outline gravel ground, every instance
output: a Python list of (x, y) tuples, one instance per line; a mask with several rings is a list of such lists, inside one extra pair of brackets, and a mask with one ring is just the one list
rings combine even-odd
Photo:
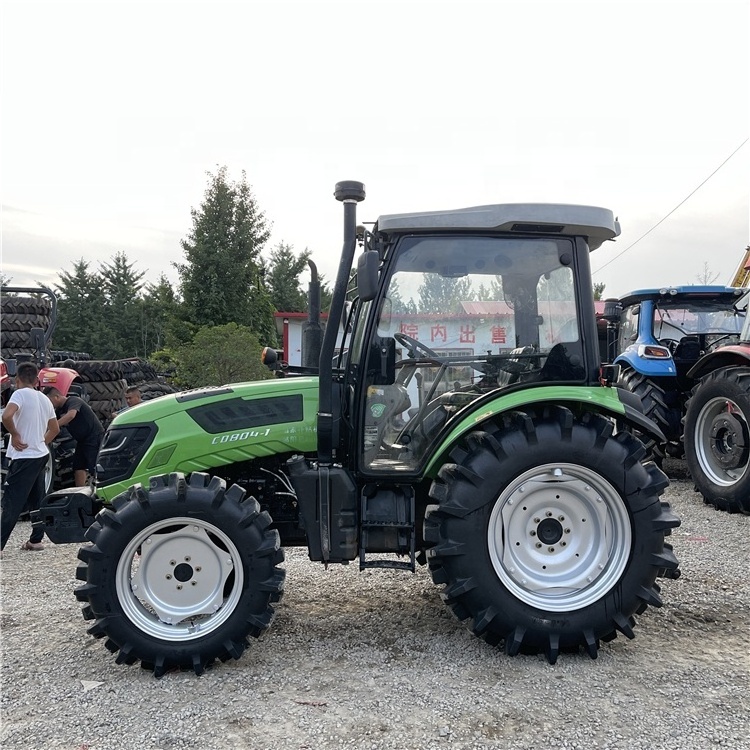
[(633, 642), (621, 637), (602, 645), (598, 660), (564, 653), (553, 667), (540, 656), (510, 658), (471, 635), (442, 602), (425, 568), (414, 574), (390, 571), (359, 572), (356, 564), (329, 568), (307, 561), (305, 550), (288, 549), (286, 593), (271, 629), (238, 660), (217, 665), (198, 678), (190, 673), (170, 673), (160, 680), (138, 667), (117, 666), (101, 641), (88, 636), (74, 594), (77, 545), (51, 545), (42, 553), (21, 552), (18, 548), (29, 532), (28, 523), (19, 523), (2, 559), (2, 724), (0, 743), (5, 750), (60, 748), (71, 750), (164, 750), (237, 748), (297, 750), (444, 748), (488, 749), (615, 748), (619, 750), (750, 749), (748, 714), (750, 707), (750, 582), (747, 575), (750, 517), (725, 514), (704, 506), (687, 478), (683, 462), (671, 461), (666, 467), (673, 480), (665, 495), (683, 521), (671, 538), (682, 569), (682, 578), (661, 585), (665, 606), (640, 615)]

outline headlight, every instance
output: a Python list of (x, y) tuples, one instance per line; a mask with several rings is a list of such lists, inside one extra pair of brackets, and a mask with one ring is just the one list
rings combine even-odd
[(96, 472), (97, 483), (106, 485), (117, 481), (121, 481), (131, 476), (151, 444), (156, 433), (155, 425), (142, 425), (140, 426), (112, 427), (106, 432), (98, 454)]

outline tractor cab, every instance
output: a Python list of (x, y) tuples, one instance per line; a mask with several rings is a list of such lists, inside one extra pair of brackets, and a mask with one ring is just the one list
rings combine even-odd
[[(600, 362), (591, 288), (576, 281), (589, 276), (589, 250), (618, 233), (610, 213), (593, 207), (521, 205), (381, 217), (369, 233), (360, 229), (358, 239), (363, 252), (356, 283), (366, 291), (353, 301), (349, 339), (339, 345), (346, 353), (337, 372), (342, 386), (341, 449), (362, 473), (377, 475), (395, 471), (402, 475), (421, 474), (438, 445), (463, 413), (481, 412), (483, 402), (490, 402), (500, 394), (556, 384), (579, 385), (598, 382)], [(588, 247), (581, 237), (566, 236), (568, 222), (590, 238)]]

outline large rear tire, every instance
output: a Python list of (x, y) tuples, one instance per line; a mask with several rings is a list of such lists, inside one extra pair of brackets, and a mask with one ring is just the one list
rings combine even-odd
[[(629, 391), (639, 397), (643, 406), (644, 413), (662, 430), (670, 447), (670, 453), (678, 457), (682, 449), (680, 438), (680, 413), (669, 406), (666, 392), (657, 384), (632, 368), (627, 366), (623, 366), (616, 386)], [(651, 436), (635, 431), (636, 436), (646, 445), (648, 456), (661, 466), (666, 455), (666, 446), (656, 442)]]
[(750, 512), (750, 367), (733, 366), (718, 369), (705, 376), (694, 388), (687, 405), (684, 434), (686, 461), (697, 490), (702, 494), (705, 502), (721, 510), (732, 512)]
[(653, 462), (643, 463), (644, 447), (627, 432), (614, 435), (611, 422), (593, 414), (575, 416), (564, 407), (518, 411), (481, 431), (474, 432), (450, 455), (454, 463), (443, 465), (429, 495), (439, 504), (428, 506), (424, 528), (429, 566), (435, 583), (444, 584), (443, 598), (460, 620), (471, 619), (471, 631), (492, 645), (503, 645), (508, 654), (544, 652), (552, 664), (561, 650), (577, 650), (581, 645), (595, 659), (600, 640), (612, 640), (618, 631), (633, 638), (634, 616), (650, 606), (662, 606), (655, 578), (677, 569), (677, 561), (664, 538), (681, 522), (659, 498), (669, 481)]
[(269, 528), (272, 521), (253, 498), (244, 499), (244, 490), (235, 485), (226, 490), (222, 479), (194, 472), (187, 480), (182, 474), (175, 473), (152, 478), (149, 491), (137, 485), (115, 499), (113, 508), (101, 511), (85, 536), (93, 545), (79, 549), (78, 579), (86, 582), (74, 592), (83, 605), (83, 618), (95, 620), (88, 632), (98, 638), (106, 637), (106, 648), (117, 655), (116, 662), (130, 664), (139, 660), (158, 677), (172, 669), (193, 669), (197, 675), (216, 659), (239, 658), (248, 645), (247, 635), (258, 637), (270, 624), (274, 615), (273, 604), (282, 596), (285, 571), (276, 567), (283, 559), (278, 532)]

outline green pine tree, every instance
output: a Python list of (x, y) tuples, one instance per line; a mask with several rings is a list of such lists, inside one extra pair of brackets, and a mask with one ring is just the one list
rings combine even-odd
[(293, 246), (282, 242), (271, 252), (269, 267), (265, 276), (270, 292), (271, 301), (277, 311), (282, 312), (306, 312), (308, 304), (308, 293), (301, 288), (300, 277), (309, 267), (307, 262), (312, 254), (306, 249), (297, 256), (294, 252)]
[(141, 294), (145, 272), (135, 270), (133, 263), (129, 262), (124, 252), (117, 252), (108, 263), (101, 263), (99, 270), (100, 283), (105, 296), (104, 319), (109, 332), (109, 337), (101, 354), (103, 359), (121, 359), (146, 355), (142, 342), (141, 326), (142, 322), (142, 307)]
[(109, 334), (103, 315), (105, 296), (99, 276), (89, 270), (89, 263), (81, 259), (73, 265), (72, 272), (61, 271), (59, 276), (60, 282), (54, 286), (58, 297), (57, 314), (57, 322), (53, 335), (51, 348), (79, 353), (87, 353), (98, 359), (102, 358)]
[(191, 210), (193, 226), (187, 238), (181, 242), (186, 262), (175, 264), (180, 276), (180, 288), (188, 321), (198, 327), (223, 325), (232, 322), (250, 327), (262, 341), (276, 342), (274, 309), (261, 273), (263, 269), (260, 254), (270, 235), (270, 228), (251, 191), (243, 171), (240, 182), (229, 182), (226, 167), (221, 167), (215, 175), (209, 174), (209, 183), (200, 208)]

